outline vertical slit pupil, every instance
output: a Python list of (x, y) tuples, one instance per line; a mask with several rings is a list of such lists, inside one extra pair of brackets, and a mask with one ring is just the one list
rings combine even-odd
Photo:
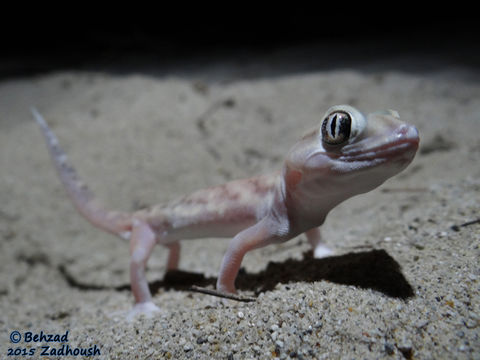
[(331, 120), (330, 128), (332, 136), (333, 137), (335, 137), (336, 127), (337, 114), (335, 114)]

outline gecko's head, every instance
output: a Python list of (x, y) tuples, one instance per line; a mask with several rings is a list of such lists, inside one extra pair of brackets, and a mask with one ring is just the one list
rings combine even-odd
[(290, 151), (287, 158), (286, 167), (287, 185), (292, 184), (288, 176), (293, 176), (296, 180), (293, 185), (300, 182), (300, 177), (309, 182), (309, 187), (315, 183), (327, 189), (354, 194), (369, 191), (376, 187), (405, 168), (413, 159), (418, 147), (419, 137), (416, 128), (401, 121), (397, 112), (391, 110), (373, 113), (365, 116), (356, 109), (347, 105), (337, 105), (327, 110), (317, 129), (305, 135)]

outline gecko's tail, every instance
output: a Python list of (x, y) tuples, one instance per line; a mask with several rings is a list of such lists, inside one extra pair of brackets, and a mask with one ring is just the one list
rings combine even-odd
[(95, 199), (93, 194), (88, 188), (85, 183), (81, 181), (73, 167), (68, 163), (66, 155), (59, 145), (57, 138), (40, 113), (33, 107), (31, 111), (36, 121), (39, 125), (45, 138), (50, 154), (59, 176), (69, 196), (77, 210), (90, 222), (95, 226), (101, 229), (124, 238), (126, 238), (131, 228), (131, 214), (105, 210)]

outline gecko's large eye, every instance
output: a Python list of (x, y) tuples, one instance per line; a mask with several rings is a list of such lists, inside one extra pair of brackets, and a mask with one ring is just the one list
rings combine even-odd
[(323, 142), (330, 145), (337, 145), (341, 144), (345, 142), (349, 139), (351, 131), (352, 120), (350, 115), (346, 112), (342, 111), (334, 111), (327, 116), (324, 120), (322, 124), (321, 130), (322, 138)]

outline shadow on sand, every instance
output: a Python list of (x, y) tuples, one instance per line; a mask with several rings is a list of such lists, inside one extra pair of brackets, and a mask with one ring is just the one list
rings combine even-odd
[[(384, 250), (372, 250), (370, 251), (352, 253), (320, 259), (314, 259), (311, 252), (305, 253), (302, 260), (289, 259), (282, 262), (270, 262), (265, 270), (258, 273), (249, 273), (241, 269), (236, 281), (237, 288), (244, 291), (254, 292), (256, 294), (273, 290), (278, 283), (285, 284), (299, 282), (309, 282), (324, 281), (378, 291), (390, 297), (406, 299), (414, 295), (413, 289), (401, 272), (400, 265)], [(152, 282), (148, 285), (153, 294), (161, 289), (190, 290), (192, 286), (206, 287), (215, 285), (216, 278), (206, 277), (202, 274), (178, 270), (166, 273), (164, 279)], [(85, 290), (101, 290), (110, 289), (113, 287), (93, 285), (79, 282), (68, 271), (63, 265), (58, 268), (70, 286)], [(112, 288), (118, 291), (123, 291), (131, 289), (129, 284), (117, 286)]]
[[(378, 291), (390, 297), (405, 299), (414, 296), (414, 291), (401, 272), (400, 265), (384, 250), (374, 250), (365, 252), (352, 253), (320, 259), (314, 259), (311, 252), (305, 253), (303, 260), (295, 260), (289, 259), (282, 262), (270, 262), (265, 270), (258, 273), (249, 273), (241, 270), (236, 281), (237, 289), (251, 291), (256, 294), (273, 290), (278, 283), (285, 284), (299, 282), (314, 282), (323, 280), (339, 284), (356, 286), (365, 289), (370, 289)], [(187, 290), (193, 285), (206, 287), (215, 284), (217, 278), (206, 278), (202, 274), (179, 271), (173, 271), (166, 274), (164, 279), (150, 284), (153, 294), (161, 288), (168, 289)]]

